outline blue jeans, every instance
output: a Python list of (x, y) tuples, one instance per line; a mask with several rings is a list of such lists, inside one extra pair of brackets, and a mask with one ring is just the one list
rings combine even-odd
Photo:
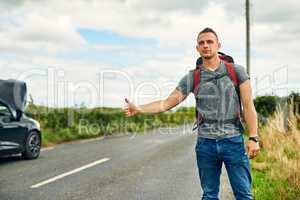
[(224, 162), (230, 182), (234, 195), (237, 200), (246, 200), (253, 199), (251, 189), (251, 185), (252, 181), (250, 171), (250, 165), (248, 157), (246, 153), (245, 148), (244, 140), (242, 135), (239, 135), (228, 138), (220, 139), (210, 139), (198, 137), (197, 143), (195, 148), (196, 152), (197, 162), (199, 173), (200, 182), (203, 192), (202, 200), (218, 200), (219, 193), (220, 179), (221, 171), (223, 162)]

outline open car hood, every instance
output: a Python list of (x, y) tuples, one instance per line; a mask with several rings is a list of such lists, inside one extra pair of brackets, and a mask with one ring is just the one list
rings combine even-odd
[(6, 105), (11, 109), (15, 111), (19, 111), (24, 112), (25, 110), (26, 103), (27, 99), (27, 90), (26, 83), (22, 81), (14, 80), (15, 79), (1, 80), (0, 78), (0, 101)]

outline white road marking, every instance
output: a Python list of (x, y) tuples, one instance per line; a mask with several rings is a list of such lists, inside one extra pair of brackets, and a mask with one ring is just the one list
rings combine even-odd
[(51, 150), (55, 148), (53, 147), (45, 147), (47, 148), (43, 148), (42, 147), (41, 152)]
[(68, 172), (62, 174), (49, 179), (41, 182), (37, 184), (31, 186), (30, 188), (37, 188), (47, 184), (51, 183), (55, 181), (63, 178), (70, 175), (81, 171), (94, 166), (100, 164), (109, 160), (111, 159), (109, 158), (104, 158), (99, 160), (98, 160), (89, 164), (83, 166)]

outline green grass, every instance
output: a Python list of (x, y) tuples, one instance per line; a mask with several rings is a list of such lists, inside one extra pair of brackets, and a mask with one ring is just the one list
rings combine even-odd
[(272, 180), (268, 178), (267, 171), (258, 171), (252, 170), (253, 184), (253, 191), (255, 199), (260, 200), (296, 200), (300, 198), (300, 192), (299, 188), (295, 188), (290, 186), (287, 180)]

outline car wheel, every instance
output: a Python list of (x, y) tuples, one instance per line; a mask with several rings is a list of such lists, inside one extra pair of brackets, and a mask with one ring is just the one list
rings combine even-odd
[(22, 153), (22, 157), (25, 159), (35, 159), (39, 156), (41, 147), (41, 139), (39, 133), (35, 131), (31, 131), (28, 136), (26, 140), (25, 149), (26, 150)]

